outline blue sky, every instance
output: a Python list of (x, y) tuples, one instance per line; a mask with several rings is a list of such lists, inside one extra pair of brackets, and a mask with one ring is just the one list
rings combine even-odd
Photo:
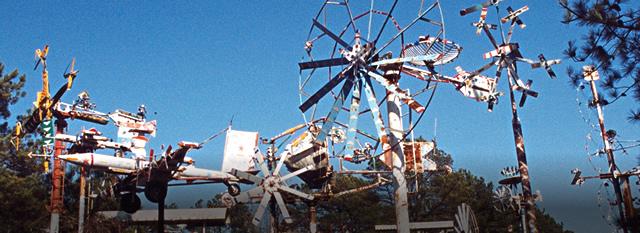
[[(3, 4), (4, 13), (0, 17), (0, 60), (9, 69), (17, 68), (28, 76), (28, 97), (12, 108), (15, 113), (25, 112), (40, 86), (39, 72), (33, 71), (33, 51), (46, 43), (51, 46), (48, 60), (51, 84), (57, 89), (63, 82), (62, 74), (68, 62), (75, 56), (80, 73), (72, 91), (63, 98), (70, 103), (81, 90), (88, 90), (101, 111), (108, 112), (118, 108), (134, 111), (143, 102), (158, 121), (159, 133), (150, 145), (158, 150), (161, 144), (174, 144), (180, 140), (200, 141), (224, 127), (233, 115), (235, 129), (261, 132), (261, 136), (269, 137), (303, 121), (298, 109), (298, 63), (304, 54), (303, 48), (312, 19), (321, 5), (321, 1), (216, 1), (112, 2), (12, 1)], [(525, 66), (520, 69), (522, 79), (534, 79), (534, 88), (541, 93), (537, 99), (530, 98), (520, 111), (533, 188), (541, 191), (545, 200), (539, 204), (569, 228), (581, 232), (603, 232), (610, 231), (597, 208), (596, 191), (601, 181), (591, 181), (581, 187), (570, 187), (570, 170), (577, 167), (592, 174), (584, 147), (590, 127), (582, 119), (576, 103), (576, 91), (569, 85), (565, 72), (567, 66), (583, 66), (564, 59), (563, 64), (554, 67), (559, 79), (551, 80), (543, 70), (532, 70)], [(415, 132), (428, 138), (433, 137), (434, 122), (437, 117), (437, 138), (440, 147), (454, 156), (455, 167), (467, 169), (494, 182), (500, 179), (499, 169), (516, 164), (508, 96), (503, 96), (493, 113), (486, 112), (486, 105), (459, 96), (452, 86), (440, 85), (427, 113)], [(502, 5), (518, 8), (526, 4), (531, 8), (521, 18), (528, 24), (524, 30), (516, 29), (513, 41), (519, 42), (523, 56), (533, 58), (543, 52), (548, 59), (560, 58), (568, 40), (577, 40), (585, 30), (561, 24), (562, 13), (556, 1), (523, 1), (507, 0)], [(453, 75), (455, 65), (472, 70), (486, 63), (481, 56), (491, 48), (486, 37), (476, 35), (471, 23), (477, 21), (478, 13), (463, 17), (458, 15), (459, 10), (471, 5), (476, 1), (444, 1), (443, 10), (448, 38), (462, 45), (464, 49), (459, 59), (444, 68), (444, 74)], [(637, 139), (639, 125), (629, 124), (625, 118), (630, 107), (636, 104), (627, 99), (605, 108), (607, 128), (614, 128), (623, 139)], [(200, 199), (208, 199), (222, 190), (222, 185), (173, 188), (168, 198), (186, 206)], [(192, 154), (199, 166), (220, 169), (224, 140), (216, 140)], [(414, 18), (418, 10), (405, 7), (401, 1), (394, 17), (405, 22)], [(627, 155), (618, 155), (619, 167), (629, 169), (637, 164), (636, 150)], [(74, 133), (85, 124), (73, 121), (69, 130)], [(115, 136), (115, 127), (100, 127), (104, 132)], [(604, 168), (604, 158), (594, 159), (598, 166)], [(192, 193), (193, 199), (183, 200), (186, 192)], [(489, 20), (495, 21), (495, 11), (491, 10)], [(585, 114), (595, 120), (591, 110)], [(499, 88), (506, 91), (504, 81)]]

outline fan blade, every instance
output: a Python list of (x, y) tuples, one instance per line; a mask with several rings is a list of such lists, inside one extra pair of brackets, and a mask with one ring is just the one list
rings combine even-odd
[(256, 147), (254, 155), (257, 161), (264, 176), (266, 176), (270, 174), (269, 170), (267, 166), (264, 161), (264, 156), (261, 152), (259, 148)]
[(365, 95), (366, 94), (369, 107), (371, 109), (370, 113), (371, 112), (375, 126), (378, 137), (378, 139), (381, 143), (385, 143), (387, 138), (386, 129), (385, 130), (383, 119), (379, 108), (377, 104), (377, 100), (369, 76), (360, 77), (364, 84)]
[(284, 221), (289, 224), (293, 223), (293, 221), (288, 211), (285, 203), (280, 193), (278, 192), (274, 192), (274, 196), (278, 205), (279, 208), (284, 218)]
[(421, 55), (409, 57), (396, 58), (380, 60), (372, 63), (368, 66), (376, 66), (383, 65), (400, 63), (409, 62), (413, 62), (422, 61), (426, 63), (431, 63), (441, 56), (441, 54), (429, 54), (427, 55)]
[(417, 102), (403, 90), (401, 89), (395, 84), (390, 83), (389, 81), (382, 76), (372, 71), (368, 71), (367, 74), (372, 77), (388, 90), (388, 91), (393, 93), (397, 96), (406, 104), (412, 109), (418, 113), (422, 113), (425, 109), (422, 105)]
[(293, 172), (281, 177), (280, 179), (281, 181), (285, 181), (289, 179), (299, 175), (312, 169), (313, 167), (313, 165), (309, 165), (301, 169), (299, 169)]
[(333, 33), (327, 28), (316, 20), (314, 18), (313, 20), (313, 25), (315, 26), (326, 34), (339, 44), (348, 50), (352, 50), (352, 47), (347, 43), (339, 37)]
[(280, 173), (280, 169), (281, 169), (283, 164), (285, 160), (289, 157), (290, 153), (283, 153), (285, 154), (281, 157), (280, 157), (278, 162), (274, 170), (273, 171), (272, 175), (275, 175)]
[(494, 60), (486, 64), (477, 70), (470, 73), (469, 78), (472, 78), (487, 70), (493, 66), (496, 65), (497, 61)]
[(250, 190), (238, 194), (238, 196), (234, 197), (234, 200), (238, 203), (252, 203), (259, 199), (264, 195), (264, 190), (261, 185), (256, 187)]
[(310, 194), (305, 193), (292, 188), (288, 187), (284, 185), (280, 185), (282, 186), (279, 186), (279, 190), (292, 194), (305, 199), (309, 200), (313, 200), (314, 198), (314, 196)]
[(254, 225), (259, 226), (262, 219), (264, 215), (264, 213), (271, 198), (271, 193), (267, 192), (265, 192), (263, 197), (260, 202), (258, 209), (257, 209), (253, 219), (252, 222)]
[(318, 60), (298, 63), (300, 70), (310, 69), (313, 68), (319, 68), (332, 66), (343, 65), (349, 64), (349, 61), (345, 58), (332, 58), (334, 59)]
[(353, 75), (349, 74), (347, 79), (344, 84), (341, 91), (337, 97), (327, 117), (327, 119), (323, 125), (321, 131), (317, 136), (315, 140), (316, 144), (320, 144), (324, 143), (326, 137), (331, 129), (334, 122), (342, 107), (347, 96), (348, 96), (352, 86), (353, 86), (353, 79), (354, 79)]
[(230, 173), (232, 175), (242, 179), (248, 180), (256, 184), (260, 184), (264, 179), (264, 178), (256, 176), (246, 172), (240, 171), (234, 168), (233, 168)]
[(352, 156), (351, 154), (355, 148), (355, 141), (357, 126), (358, 121), (361, 96), (362, 81), (358, 78), (355, 80), (356, 84), (353, 90), (350, 110), (349, 123), (348, 128), (346, 134), (346, 151), (345, 158), (351, 158)]
[(306, 112), (309, 108), (315, 104), (328, 93), (336, 86), (340, 83), (346, 78), (345, 71), (350, 73), (351, 67), (348, 67), (334, 77), (319, 90), (310, 97), (302, 104), (298, 107), (302, 112)]

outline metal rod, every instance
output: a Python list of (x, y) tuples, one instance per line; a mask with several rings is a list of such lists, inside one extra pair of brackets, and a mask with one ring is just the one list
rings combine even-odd
[[(61, 155), (64, 149), (64, 142), (60, 140), (55, 140), (54, 145), (54, 157), (52, 177), (51, 205), (50, 233), (59, 233), (59, 225), (60, 215), (63, 209), (64, 175), (65, 175), (64, 168), (64, 163), (61, 159), (57, 159), (59, 155)], [(63, 134), (67, 124), (64, 119), (57, 119), (55, 122), (56, 134)]]
[(78, 233), (83, 233), (84, 231), (84, 227), (85, 205), (86, 196), (85, 194), (86, 186), (85, 188), (86, 183), (85, 178), (85, 169), (81, 165), (80, 170), (81, 168), (80, 177), (80, 185), (79, 203), (78, 222)]
[[(620, 188), (620, 181), (616, 174), (620, 173), (616, 164), (614, 155), (610, 145), (608, 137), (604, 123), (604, 117), (598, 93), (595, 82), (595, 78), (589, 78), (591, 89), (593, 96), (593, 102), (596, 107), (598, 115), (598, 120), (600, 128), (602, 138), (605, 150), (607, 157), (609, 168), (609, 172), (614, 175), (613, 178), (610, 179), (614, 187), (619, 214), (622, 221), (621, 225), (623, 232), (628, 233), (627, 224), (628, 220), (623, 205), (623, 201), (622, 192)], [(598, 72), (595, 70), (590, 70), (588, 74), (590, 77), (592, 74), (592, 72)], [(585, 80), (587, 77), (585, 75)], [(585, 73), (587, 72), (585, 69)]]
[(159, 233), (164, 233), (164, 216), (165, 202), (165, 198), (161, 198), (158, 203), (158, 213), (157, 232)]
[(529, 232), (536, 233), (538, 232), (536, 225), (536, 217), (535, 213), (536, 208), (534, 200), (532, 196), (531, 186), (529, 174), (523, 135), (521, 123), (517, 111), (517, 104), (514, 96), (514, 92), (512, 87), (514, 84), (512, 80), (516, 71), (516, 66), (512, 63), (508, 63), (507, 71), (509, 78), (509, 87), (512, 115), (512, 126), (516, 151), (519, 169), (522, 179), (522, 191), (524, 200), (521, 201), (525, 203), (523, 206), (526, 212), (526, 219), (528, 224)]
[[(397, 232), (402, 233), (410, 233), (409, 222), (409, 218), (406, 181), (404, 174), (405, 170), (403, 149), (400, 140), (402, 137), (403, 128), (401, 115), (401, 104), (399, 99), (394, 93), (388, 93), (387, 100), (387, 104), (389, 128), (389, 143), (383, 144), (383, 148), (387, 150), (390, 155), (394, 180), (393, 178), (394, 190), (395, 208)], [(389, 148), (395, 144), (394, 148)]]

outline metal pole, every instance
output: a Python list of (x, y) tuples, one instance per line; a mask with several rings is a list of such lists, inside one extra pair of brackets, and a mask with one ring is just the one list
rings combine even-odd
[[(410, 233), (406, 180), (404, 174), (405, 170), (404, 161), (404, 157), (401, 139), (404, 131), (402, 122), (401, 105), (399, 98), (394, 93), (388, 93), (387, 104), (389, 127), (389, 144), (383, 145), (383, 149), (391, 154), (392, 164), (392, 173), (394, 177), (394, 193), (396, 218), (397, 232), (402, 233)], [(394, 147), (390, 148), (392, 144)]]
[(158, 215), (157, 232), (160, 233), (164, 233), (164, 214), (165, 204), (165, 200), (163, 197), (158, 203)]
[(613, 152), (609, 143), (608, 137), (604, 123), (604, 118), (602, 108), (600, 104), (600, 101), (595, 82), (595, 80), (599, 79), (599, 75), (593, 66), (585, 66), (583, 68), (585, 79), (590, 82), (591, 89), (593, 96), (593, 102), (596, 107), (598, 115), (598, 120), (605, 151), (607, 155), (607, 158), (609, 166), (609, 171), (613, 176), (611, 179), (612, 184), (613, 184), (617, 202), (619, 214), (621, 218), (622, 222), (622, 229), (624, 233), (628, 232), (627, 225), (627, 217), (624, 212), (623, 201), (622, 193), (620, 187), (620, 182), (617, 174), (621, 174), (620, 173), (617, 166), (615, 162), (615, 158)]
[(312, 233), (316, 233), (317, 231), (317, 214), (316, 205), (314, 204), (309, 204), (310, 220), (310, 232)]
[(83, 233), (84, 231), (84, 225), (85, 205), (85, 201), (86, 197), (85, 192), (85, 171), (84, 167), (80, 167), (81, 170), (80, 175), (80, 185), (79, 206), (78, 227), (78, 233)]
[(515, 64), (511, 63), (507, 66), (508, 74), (512, 116), (512, 126), (516, 151), (519, 169), (522, 179), (522, 186), (523, 200), (520, 201), (525, 202), (523, 206), (527, 214), (526, 217), (528, 225), (529, 231), (533, 233), (537, 233), (535, 209), (536, 209), (535, 202), (532, 196), (530, 179), (528, 171), (528, 167), (525, 149), (524, 145), (524, 141), (521, 123), (517, 111), (517, 107), (512, 87), (514, 85), (512, 80), (514, 77), (513, 72), (516, 72)]
[[(50, 226), (50, 233), (59, 233), (59, 226), (60, 214), (63, 209), (64, 173), (64, 163), (58, 159), (58, 156), (61, 155), (64, 149), (64, 143), (59, 140), (55, 140), (54, 145), (54, 159), (52, 177), (51, 204), (50, 209), (51, 213)], [(56, 134), (63, 134), (67, 124), (64, 119), (57, 119), (55, 122)]]

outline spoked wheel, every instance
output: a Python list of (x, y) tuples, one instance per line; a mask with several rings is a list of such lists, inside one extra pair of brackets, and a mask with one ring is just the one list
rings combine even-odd
[(157, 203), (166, 198), (167, 193), (168, 189), (167, 184), (159, 181), (151, 181), (146, 184), (144, 193), (146, 198), (150, 201), (154, 203)]
[[(325, 1), (312, 23), (305, 46), (305, 54), (300, 64), (299, 93), (303, 118), (308, 123), (322, 119), (319, 124), (321, 130), (314, 139), (317, 144), (323, 144), (329, 136), (334, 144), (343, 144), (333, 147), (333, 154), (341, 156), (348, 161), (358, 162), (380, 154), (379, 145), (388, 143), (388, 136), (390, 132), (385, 123), (388, 119), (383, 117), (382, 112), (393, 111), (400, 113), (400, 117), (404, 123), (400, 141), (406, 137), (420, 120), (429, 105), (435, 90), (435, 84), (425, 72), (437, 73), (437, 66), (448, 63), (457, 57), (462, 48), (444, 38), (445, 33), (439, 1), (411, 3), (402, 1), (384, 2), (372, 1), (368, 4), (352, 4), (346, 1)], [(402, 103), (400, 109), (394, 109), (398, 104), (385, 104), (385, 100), (396, 100)], [(340, 131), (344, 132), (344, 140), (335, 140)], [(366, 116), (367, 122), (359, 120), (362, 115)], [(368, 107), (361, 107), (362, 98)]]
[(141, 201), (139, 197), (137, 196), (135, 192), (129, 192), (131, 193), (127, 193), (120, 196), (120, 209), (126, 212), (127, 213), (132, 214), (138, 211), (141, 207)]

